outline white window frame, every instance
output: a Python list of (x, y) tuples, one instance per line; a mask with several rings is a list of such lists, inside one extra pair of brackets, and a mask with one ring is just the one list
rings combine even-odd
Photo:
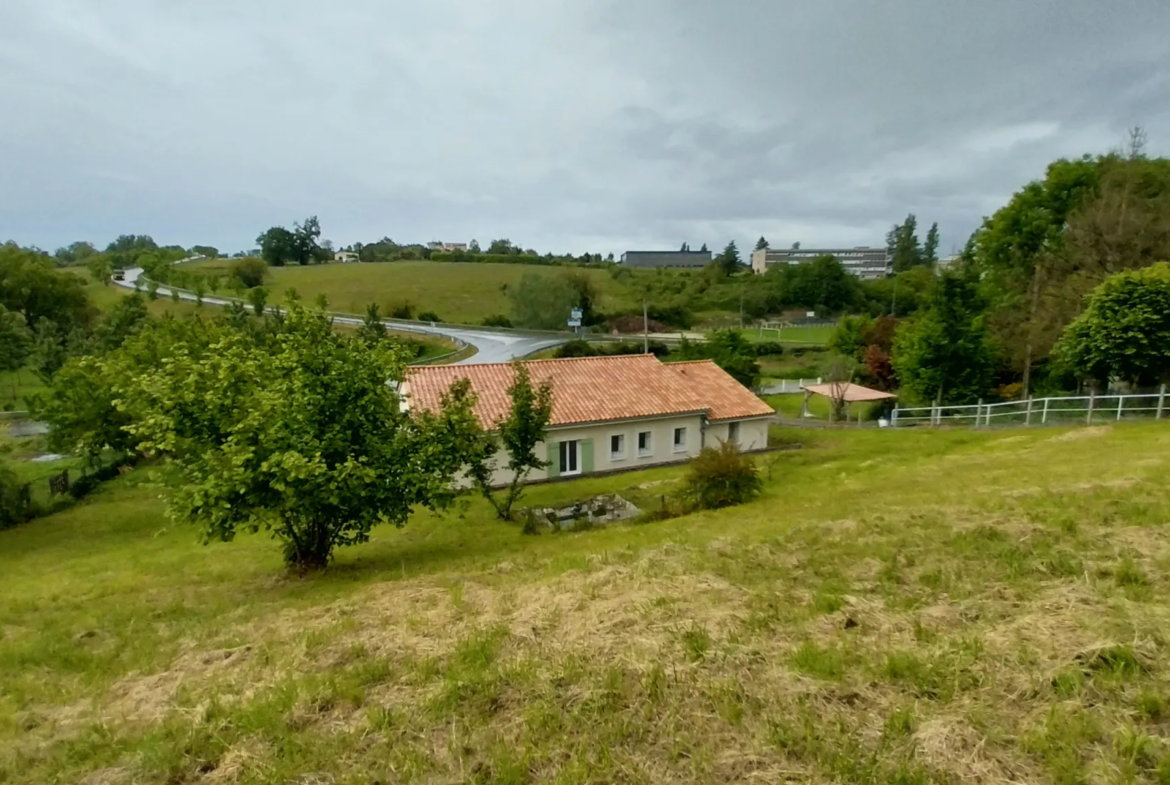
[[(648, 430), (638, 432), (637, 454), (639, 458), (652, 457), (654, 453), (653, 438), (653, 431)], [(646, 438), (647, 447), (643, 450), (641, 446), (641, 438), (645, 434)]]
[[(673, 428), (672, 439), (673, 453), (682, 453), (687, 451), (687, 428), (683, 426)], [(681, 444), (679, 440), (680, 432), (682, 437)]]
[[(610, 462), (622, 461), (627, 458), (627, 435), (623, 432), (619, 433), (613, 433), (609, 434), (609, 442)], [(613, 440), (616, 438), (620, 439), (620, 443), (621, 447), (620, 451), (615, 452), (613, 449)]]
[[(576, 476), (582, 474), (582, 459), (581, 440), (565, 440), (558, 443), (558, 459), (560, 463), (560, 476)], [(568, 445), (572, 445), (571, 449), (576, 463), (576, 469), (569, 470), (568, 465), (568, 453), (569, 449)]]

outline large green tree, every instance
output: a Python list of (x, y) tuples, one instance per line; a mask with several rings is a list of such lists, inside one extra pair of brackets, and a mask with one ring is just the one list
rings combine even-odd
[(996, 348), (986, 324), (985, 306), (975, 281), (961, 275), (945, 274), (937, 281), (928, 310), (898, 328), (893, 347), (892, 364), (903, 389), (919, 401), (941, 401), (954, 404), (970, 403), (986, 395), (993, 386), (998, 362)]
[(783, 270), (788, 280), (786, 298), (790, 303), (832, 313), (836, 313), (852, 309), (860, 302), (861, 292), (858, 280), (847, 272), (837, 259), (830, 255), (820, 255), (810, 261), (796, 265), (786, 266)]
[(935, 267), (939, 261), (938, 250), (940, 240), (940, 236), (937, 221), (931, 225), (927, 235), (926, 240), (922, 251), (921, 262), (924, 266), (931, 268)]
[(283, 227), (276, 226), (269, 229), (257, 238), (257, 244), (260, 249), (262, 259), (268, 266), (280, 267), (290, 263), (297, 263), (299, 256), (298, 242), (294, 233)]
[(572, 309), (580, 306), (580, 294), (571, 282), (562, 276), (526, 272), (508, 291), (512, 312), (512, 322), (518, 326), (534, 329), (549, 330), (564, 330)]
[(705, 341), (700, 342), (683, 339), (676, 354), (677, 359), (685, 361), (692, 360), (710, 359), (744, 386), (751, 388), (757, 384), (760, 378), (761, 372), (755, 347), (740, 330), (729, 329), (712, 331)]
[(715, 261), (726, 275), (732, 275), (742, 270), (741, 258), (734, 240), (732, 240), (717, 257)]
[(0, 246), (0, 305), (23, 316), (30, 329), (35, 329), (40, 319), (50, 319), (65, 330), (88, 324), (97, 312), (88, 301), (82, 278), (67, 271), (59, 271), (51, 258), (32, 249), (24, 249), (10, 243)]
[(21, 314), (7, 310), (4, 306), (0, 304), (0, 371), (15, 371), (23, 366), (32, 347), (33, 337), (26, 324), (24, 318)]
[(1161, 263), (1143, 269), (1123, 272), (1112, 276), (1094, 290), (1083, 313), (1066, 328), (1057, 348), (1058, 355), (1078, 376), (1107, 385), (1112, 379), (1140, 385), (1170, 382), (1170, 264)]
[(196, 322), (191, 337), (169, 342), (166, 361), (129, 377), (118, 385), (116, 404), (133, 421), (125, 429), (143, 441), (141, 447), (168, 457), (176, 483), (167, 491), (167, 509), (174, 518), (199, 525), (205, 540), (232, 540), (238, 531), (268, 531), (281, 542), (287, 564), (299, 570), (324, 568), (337, 547), (365, 542), (375, 524), (404, 525), (414, 507), (442, 508), (454, 499), (454, 476), (468, 462), (467, 446), (478, 434), (469, 384), (453, 386), (440, 413), (408, 413), (391, 382), (402, 379), (408, 352), (390, 343), (349, 340), (335, 333), (327, 316), (291, 303), (285, 316), (260, 333), (225, 324)]
[(921, 264), (923, 257), (923, 250), (919, 242), (917, 231), (917, 217), (910, 213), (902, 224), (895, 224), (887, 234), (887, 251), (892, 261), (895, 273), (903, 272)]
[(1043, 179), (1028, 184), (974, 234), (967, 257), (981, 276), (992, 307), (991, 325), (1013, 368), (1021, 373), (1028, 389), (1034, 364), (1043, 364), (1064, 328), (1079, 314), (1090, 291), (1113, 273), (1170, 259), (1170, 159), (1147, 158), (1136, 140), (1125, 153), (1053, 162)]

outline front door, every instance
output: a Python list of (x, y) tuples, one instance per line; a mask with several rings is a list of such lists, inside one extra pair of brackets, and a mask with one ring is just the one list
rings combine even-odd
[(560, 470), (562, 475), (573, 475), (581, 473), (580, 458), (580, 444), (579, 440), (561, 441), (559, 445), (560, 455)]

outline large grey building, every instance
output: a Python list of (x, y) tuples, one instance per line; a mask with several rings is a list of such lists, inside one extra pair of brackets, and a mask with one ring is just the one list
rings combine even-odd
[(712, 254), (707, 251), (629, 251), (622, 254), (621, 263), (624, 267), (635, 268), (669, 268), (698, 269), (706, 266), (712, 262)]
[(892, 273), (892, 261), (885, 248), (855, 247), (846, 249), (837, 248), (807, 249), (765, 249), (754, 251), (751, 257), (751, 267), (756, 274), (764, 274), (768, 268), (778, 265), (788, 265), (801, 264), (823, 255), (830, 255), (836, 258), (848, 272), (862, 280), (873, 280), (886, 277)]

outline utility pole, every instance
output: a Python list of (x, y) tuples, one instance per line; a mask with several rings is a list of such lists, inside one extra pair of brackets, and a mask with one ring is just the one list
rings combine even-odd
[(649, 354), (648, 341), (648, 306), (646, 298), (644, 296), (643, 303), (644, 327), (644, 354)]

